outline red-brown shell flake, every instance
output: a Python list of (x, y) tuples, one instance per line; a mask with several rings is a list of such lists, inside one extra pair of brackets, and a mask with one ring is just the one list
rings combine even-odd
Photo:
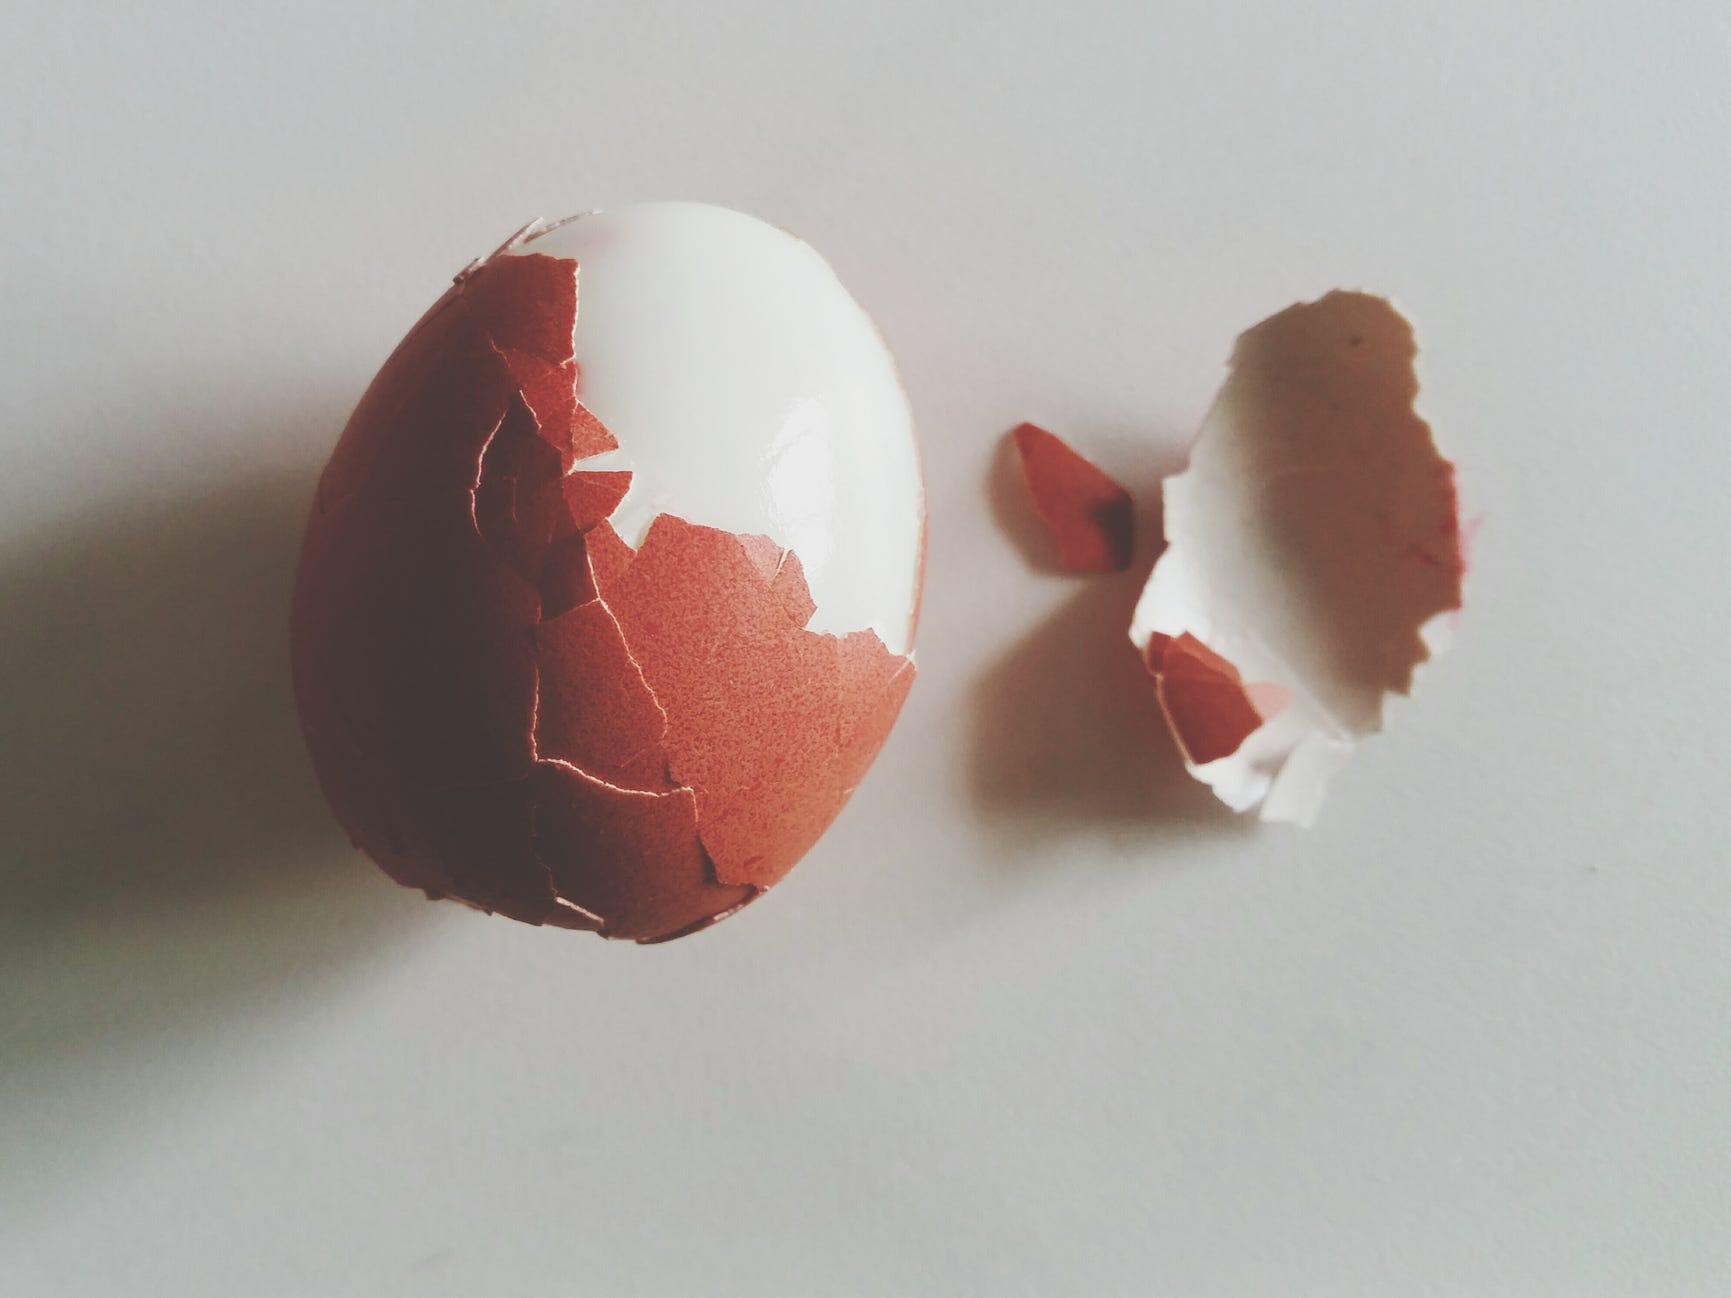
[(1055, 542), (1062, 565), (1072, 571), (1088, 573), (1118, 572), (1129, 568), (1134, 553), (1134, 507), (1132, 497), (1124, 487), (1050, 431), (1033, 423), (1023, 423), (1010, 432), (1036, 511)]

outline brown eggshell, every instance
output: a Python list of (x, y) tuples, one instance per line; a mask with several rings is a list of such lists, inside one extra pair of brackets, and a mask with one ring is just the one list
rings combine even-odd
[(870, 630), (838, 636), (806, 630), (814, 608), (798, 557), (765, 538), (737, 535), (662, 513), (637, 552), (607, 522), (630, 485), (630, 473), (573, 467), (618, 443), (582, 401), (572, 341), (579, 283), (576, 262), (539, 255), (497, 255), (465, 272), (396, 349), (360, 403), (323, 474), (305, 538), (293, 606), (292, 659), (303, 728), (325, 795), (353, 839), (399, 882), (517, 919), (651, 942), (685, 935), (737, 909), (785, 876), (833, 819), (888, 734), (913, 676), (912, 659), (891, 654)]

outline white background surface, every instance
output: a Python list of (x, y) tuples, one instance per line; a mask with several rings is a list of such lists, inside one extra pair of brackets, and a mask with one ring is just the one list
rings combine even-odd
[[(1728, 726), (1727, 465), (1731, 22), (1722, 3), (969, 4), (12, 5), (0, 49), (0, 445), (0, 836), (0, 1294), (185, 1295), (1723, 1295), (1731, 1288), (1731, 873), (1722, 818)], [(788, 225), (826, 253), (896, 346), (925, 439), (933, 537), (919, 686), (881, 763), (832, 833), (775, 896), (697, 939), (639, 950), (425, 904), (350, 854), (322, 810), (292, 726), (284, 650), (287, 581), (313, 474), (370, 373), (453, 271), (530, 216), (655, 196), (709, 198)], [(1033, 574), (987, 491), (998, 435), (1041, 416), (1147, 493), (1204, 411), (1237, 330), (1337, 284), (1393, 292), (1420, 325), (1423, 405), (1486, 515), (1458, 646), (1350, 770), (1312, 833), (1238, 825), (1182, 778), (1116, 642), (1136, 584)]]

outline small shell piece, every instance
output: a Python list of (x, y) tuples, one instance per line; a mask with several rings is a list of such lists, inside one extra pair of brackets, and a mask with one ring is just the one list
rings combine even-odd
[(1062, 564), (1071, 571), (1087, 573), (1123, 572), (1131, 563), (1134, 546), (1134, 506), (1128, 491), (1057, 436), (1034, 423), (1023, 423), (1011, 432), (1035, 508), (1056, 543)]

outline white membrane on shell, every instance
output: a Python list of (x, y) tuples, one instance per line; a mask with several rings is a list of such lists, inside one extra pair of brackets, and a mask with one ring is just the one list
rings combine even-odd
[(611, 522), (636, 547), (657, 512), (734, 532), (764, 534), (798, 554), (816, 607), (811, 629), (840, 633), (871, 627), (897, 655), (908, 652), (917, 591), (924, 504), (911, 412), (890, 353), (872, 322), (813, 248), (776, 227), (728, 209), (698, 203), (654, 203), (590, 213), (535, 234), (510, 251), (575, 259), (579, 264), (575, 355), (581, 370), (581, 400), (617, 437), (618, 449), (582, 462), (583, 469), (624, 468), (634, 473), (631, 489)]
[(1459, 570), (1419, 552), (1433, 522), (1453, 537), (1452, 489), (1443, 494), (1436, 474), (1452, 472), (1437, 457), (1428, 426), (1414, 413), (1411, 328), (1385, 300), (1362, 294), (1338, 292), (1273, 316), (1239, 338), (1230, 373), (1192, 446), (1189, 467), (1163, 484), (1166, 549), (1144, 589), (1132, 619), (1131, 640), (1144, 651), (1152, 634), (1191, 634), (1236, 666), (1245, 683), (1269, 682), (1285, 687), (1290, 700), (1230, 755), (1190, 769), (1235, 811), (1260, 806), (1262, 819), (1311, 824), (1333, 776), (1360, 739), (1381, 729), (1384, 693), (1408, 688), (1415, 665), (1442, 650), (1458, 614)]

